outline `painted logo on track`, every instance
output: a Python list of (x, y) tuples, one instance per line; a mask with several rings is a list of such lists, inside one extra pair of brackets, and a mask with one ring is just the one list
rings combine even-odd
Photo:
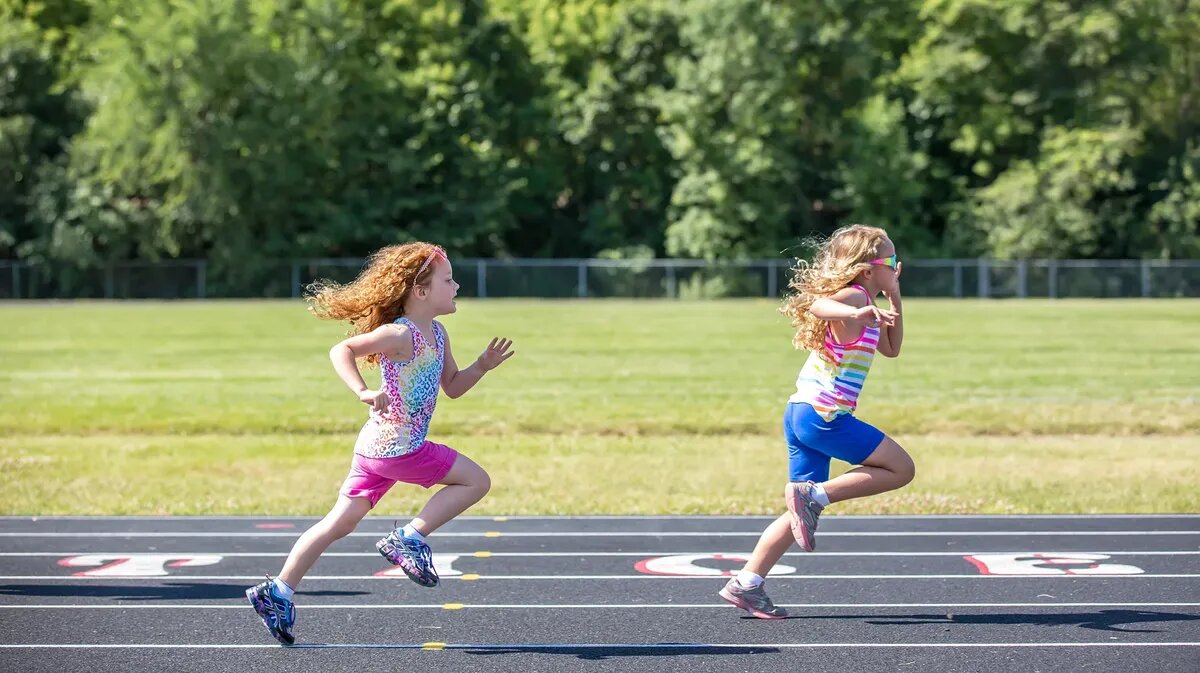
[[(657, 557), (638, 561), (634, 567), (640, 573), (654, 575), (683, 576), (733, 576), (749, 559), (749, 555), (735, 554), (696, 554), (692, 555), (677, 555)], [(772, 576), (792, 574), (796, 572), (796, 568), (778, 563), (768, 574)]]
[(1130, 575), (1145, 573), (1142, 569), (1132, 565), (1113, 563), (1100, 563), (1112, 557), (1108, 555), (1092, 553), (1049, 553), (1029, 552), (1016, 554), (980, 554), (964, 556), (964, 559), (972, 564), (984, 575), (1019, 575), (1034, 576), (1057, 575)]
[(92, 554), (69, 557), (59, 560), (57, 564), (66, 568), (100, 566), (90, 570), (72, 573), (76, 576), (95, 577), (148, 577), (169, 575), (167, 568), (194, 567), (215, 565), (223, 559), (222, 555), (140, 554), (116, 555)]

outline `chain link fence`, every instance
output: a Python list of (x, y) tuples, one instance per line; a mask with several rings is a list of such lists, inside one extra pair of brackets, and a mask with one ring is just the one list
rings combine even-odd
[[(713, 262), (698, 260), (499, 259), (456, 259), (455, 272), (462, 296), (479, 297), (700, 299), (734, 297), (777, 297), (786, 292), (791, 272), (788, 260)], [(85, 270), (65, 270), (11, 261), (0, 261), (0, 299), (175, 299), (300, 297), (306, 284), (321, 278), (348, 283), (362, 270), (363, 258), (286, 260), (244, 268), (217, 270), (203, 260), (125, 263)], [(920, 259), (903, 261), (903, 285), (906, 296), (963, 298), (1090, 297), (1200, 297), (1200, 260), (1053, 260)]]

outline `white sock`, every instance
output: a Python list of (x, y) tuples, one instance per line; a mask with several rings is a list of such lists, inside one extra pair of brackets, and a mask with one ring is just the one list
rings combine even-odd
[(295, 590), (285, 582), (277, 577), (272, 580), (273, 586), (278, 594), (287, 600), (291, 601), (294, 595)]
[(424, 543), (426, 539), (411, 523), (405, 525), (402, 530), (402, 534), (406, 537), (417, 540)]
[(814, 500), (823, 507), (826, 507), (830, 505), (830, 500), (822, 484), (814, 484), (814, 485), (810, 493)]
[(762, 584), (764, 580), (762, 577), (754, 573), (743, 570), (737, 572), (736, 577), (737, 581), (743, 588), (752, 589)]

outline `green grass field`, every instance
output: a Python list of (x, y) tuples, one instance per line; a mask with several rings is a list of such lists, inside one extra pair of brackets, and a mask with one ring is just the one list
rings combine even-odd
[[(0, 312), (0, 514), (324, 513), (335, 497), (366, 409), (338, 381), (325, 354), (346, 328), (309, 317), (300, 302), (3, 304)], [(787, 463), (780, 430), (781, 411), (805, 355), (790, 348), (790, 328), (771, 302), (559, 301), (463, 301), (458, 314), (445, 318), (457, 359), (467, 365), (493, 334), (515, 338), (518, 355), (460, 400), (441, 399), (430, 438), (452, 444), (493, 473), (493, 491), (472, 513), (772, 513), (780, 510)], [(914, 455), (919, 471), (914, 483), (898, 493), (838, 505), (836, 512), (1200, 512), (1200, 302), (1188, 300), (1124, 301), (909, 301), (906, 305), (906, 339), (900, 359), (877, 358), (857, 413), (897, 438)], [(397, 486), (377, 508), (379, 514), (411, 512), (428, 494), (417, 487)]]

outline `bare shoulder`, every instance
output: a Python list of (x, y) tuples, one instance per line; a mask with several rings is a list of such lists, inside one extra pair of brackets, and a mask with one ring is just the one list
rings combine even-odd
[(868, 300), (865, 294), (858, 289), (852, 286), (847, 286), (834, 293), (830, 298), (841, 303), (860, 308), (868, 305)]
[(409, 327), (402, 323), (393, 322), (384, 324), (376, 328), (373, 332), (383, 338), (396, 337), (411, 337), (411, 331)]
[(402, 353), (411, 349), (413, 340), (411, 329), (407, 325), (400, 323), (387, 323), (378, 327), (371, 332), (382, 352), (389, 353)]

